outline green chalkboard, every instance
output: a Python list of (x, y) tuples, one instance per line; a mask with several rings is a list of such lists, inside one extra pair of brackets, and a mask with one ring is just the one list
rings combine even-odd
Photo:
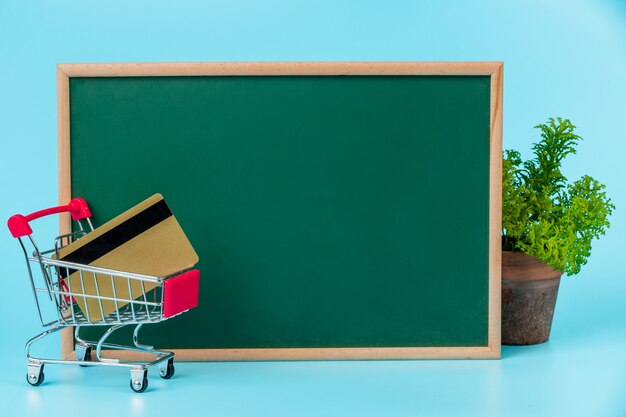
[[(169, 321), (143, 327), (143, 343), (177, 349), (244, 349), (353, 348), (453, 347), (493, 349), (490, 339), (490, 224), (492, 85), (491, 75), (227, 75), (213, 76), (69, 76), (70, 193), (88, 200), (97, 226), (158, 191), (162, 193), (200, 257), (201, 287), (199, 307)], [(87, 328), (84, 335), (102, 334), (102, 328)]]

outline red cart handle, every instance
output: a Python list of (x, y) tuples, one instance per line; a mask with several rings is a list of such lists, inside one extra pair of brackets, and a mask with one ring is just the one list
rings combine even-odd
[(73, 220), (78, 220), (91, 217), (91, 213), (84, 199), (80, 198), (73, 198), (68, 205), (49, 208), (41, 210), (25, 216), (18, 214), (11, 216), (8, 221), (8, 227), (13, 237), (17, 238), (32, 234), (32, 229), (28, 223), (31, 221), (48, 215), (66, 212), (71, 214)]

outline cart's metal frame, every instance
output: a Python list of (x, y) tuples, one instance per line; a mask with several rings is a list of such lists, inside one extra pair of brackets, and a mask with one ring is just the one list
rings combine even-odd
[[(25, 354), (28, 361), (27, 382), (36, 387), (44, 381), (44, 364), (117, 367), (128, 368), (131, 374), (130, 387), (137, 392), (143, 392), (148, 386), (147, 372), (150, 367), (157, 366), (159, 375), (167, 380), (174, 375), (174, 353), (139, 343), (139, 332), (144, 324), (161, 322), (167, 319), (163, 313), (163, 284), (168, 278), (179, 274), (183, 271), (164, 277), (145, 275), (60, 260), (58, 254), (60, 249), (94, 230), (90, 219), (86, 216), (86, 225), (76, 219), (80, 231), (56, 237), (53, 250), (40, 251), (30, 233), (26, 244), (23, 236), (18, 237), (25, 259), (40, 321), (45, 330), (32, 338), (25, 344)], [(75, 348), (76, 360), (38, 357), (31, 354), (31, 347), (37, 342), (54, 333), (68, 327), (74, 327)], [(156, 355), (154, 360), (147, 362), (124, 362), (118, 359), (103, 357), (102, 349), (123, 350), (141, 352)], [(105, 342), (117, 330), (134, 324), (133, 345), (123, 345)], [(85, 326), (110, 326), (98, 340), (86, 340), (80, 336), (80, 329)], [(84, 313), (76, 304), (75, 297), (96, 300), (102, 318), (95, 322), (89, 312), (89, 304), (85, 302)], [(110, 279), (113, 296), (102, 296), (98, 283), (107, 275)], [(47, 320), (50, 312), (45, 310), (42, 298), (51, 303), (55, 311), (53, 320)], [(115, 311), (105, 316), (102, 302), (115, 303)], [(69, 276), (77, 273), (81, 288), (73, 288)], [(132, 284), (141, 284), (142, 294), (133, 294)], [(95, 283), (95, 292), (86, 290), (85, 282)], [(120, 285), (126, 286), (127, 297), (119, 295)], [(146, 291), (147, 282), (155, 289)], [(32, 247), (31, 255), (26, 247), (29, 242)]]

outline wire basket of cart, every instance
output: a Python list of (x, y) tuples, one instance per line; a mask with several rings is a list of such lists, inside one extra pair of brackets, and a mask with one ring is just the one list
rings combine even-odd
[[(90, 210), (83, 199), (75, 198), (67, 205), (38, 211), (27, 216), (15, 215), (9, 219), (8, 226), (13, 236), (18, 239), (23, 251), (39, 318), (45, 330), (32, 338), (26, 343), (25, 352), (28, 362), (27, 382), (36, 387), (44, 381), (44, 364), (64, 364), (86, 366), (122, 367), (129, 369), (131, 374), (130, 387), (137, 392), (144, 392), (148, 385), (148, 369), (156, 365), (160, 378), (169, 379), (174, 375), (174, 353), (139, 343), (139, 332), (144, 324), (158, 323), (189, 310), (197, 305), (199, 271), (195, 269), (182, 270), (163, 277), (140, 274), (67, 261), (59, 259), (59, 250), (93, 231)], [(36, 243), (29, 223), (37, 218), (68, 211), (78, 226), (76, 232), (54, 238), (53, 248), (41, 251)], [(31, 355), (31, 345), (51, 334), (63, 329), (74, 327), (74, 341), (75, 358), (44, 358)], [(143, 362), (127, 361), (103, 356), (104, 349), (141, 352), (155, 355), (152, 360)], [(132, 345), (124, 345), (106, 342), (112, 333), (125, 326), (134, 326)], [(98, 340), (88, 340), (80, 336), (80, 328), (86, 326), (109, 326)]]

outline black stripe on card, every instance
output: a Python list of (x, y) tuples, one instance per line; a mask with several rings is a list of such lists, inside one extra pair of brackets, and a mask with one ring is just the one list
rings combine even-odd
[[(64, 256), (61, 260), (83, 264), (89, 264), (141, 234), (171, 216), (173, 214), (163, 199), (158, 202), (126, 220), (97, 238), (72, 252)], [(61, 267), (62, 277), (65, 277), (65, 272)]]

